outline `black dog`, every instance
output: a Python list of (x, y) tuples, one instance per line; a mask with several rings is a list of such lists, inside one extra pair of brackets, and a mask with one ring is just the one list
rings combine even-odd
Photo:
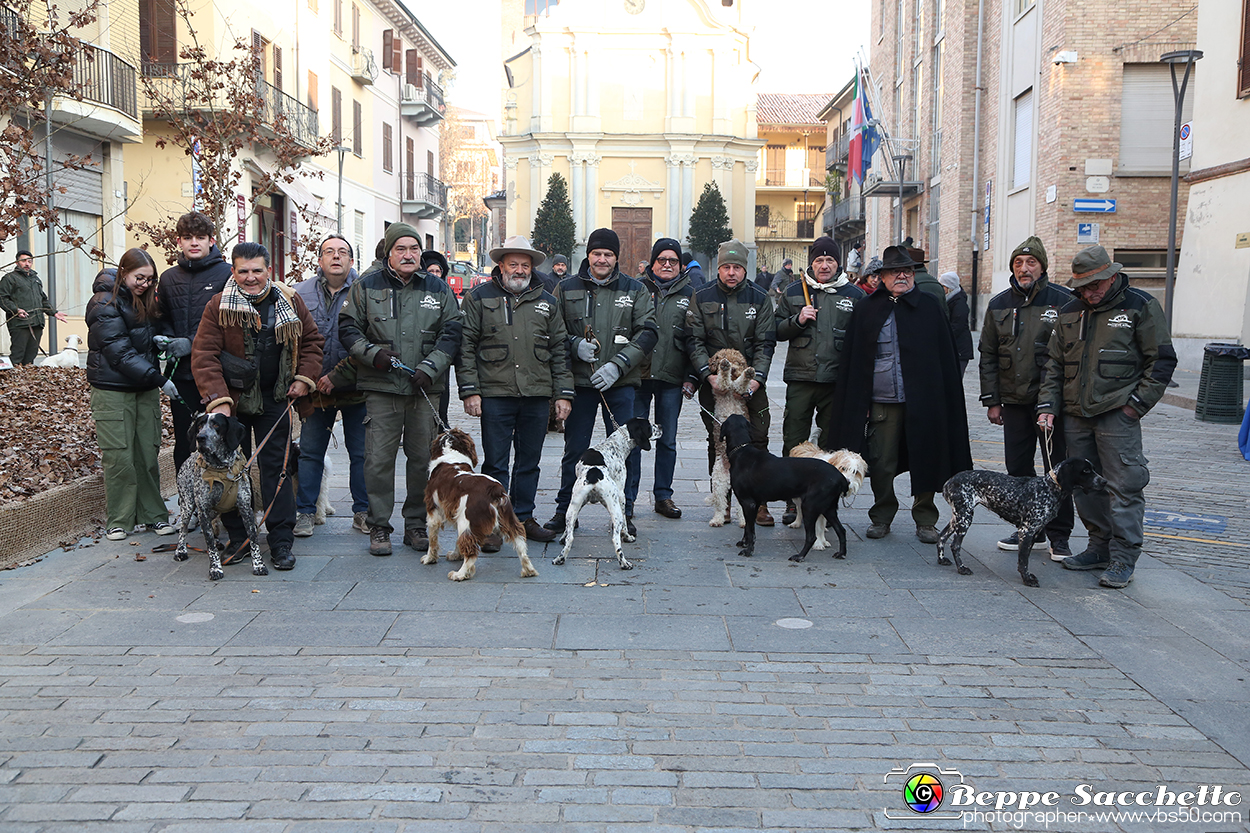
[(249, 538), (253, 574), (259, 576), (268, 575), (268, 569), (263, 562), (258, 544), (259, 534), (252, 506), (252, 484), (246, 468), (247, 456), (239, 449), (246, 432), (238, 418), (221, 414), (201, 414), (194, 419), (189, 431), (189, 438), (199, 451), (184, 462), (177, 475), (181, 521), (175, 560), (184, 561), (188, 558), (186, 539), (193, 513), (198, 517), (210, 559), (209, 579), (218, 580), (224, 576), (221, 559), (213, 529), (213, 522), (221, 513), (236, 508)]
[(725, 442), (730, 465), (731, 488), (739, 502), (745, 523), (745, 532), (738, 544), (742, 556), (753, 556), (755, 540), (755, 520), (758, 506), (771, 501), (802, 500), (805, 543), (800, 552), (790, 557), (791, 561), (802, 562), (816, 541), (816, 520), (823, 515), (828, 526), (834, 528), (840, 544), (834, 558), (843, 559), (847, 553), (846, 532), (837, 515), (838, 501), (849, 491), (849, 482), (840, 471), (822, 460), (813, 458), (777, 457), (750, 444), (756, 432), (745, 417), (736, 414), (727, 417), (721, 427), (721, 435)]
[(1038, 587), (1038, 579), (1027, 569), (1034, 538), (1057, 514), (1060, 506), (1076, 488), (1087, 492), (1103, 490), (1108, 482), (1096, 472), (1089, 460), (1073, 457), (1060, 462), (1050, 474), (1038, 477), (1015, 477), (1001, 473), (981, 470), (963, 471), (951, 477), (944, 486), (943, 493), (952, 510), (952, 518), (940, 535), (937, 545), (939, 565), (948, 565), (952, 562), (944, 556), (944, 543), (953, 538), (949, 547), (960, 575), (970, 575), (973, 571), (962, 563), (961, 552), (963, 538), (971, 527), (975, 505), (979, 502), (1008, 522), (1016, 525), (1019, 537), (1018, 570), (1026, 586)]

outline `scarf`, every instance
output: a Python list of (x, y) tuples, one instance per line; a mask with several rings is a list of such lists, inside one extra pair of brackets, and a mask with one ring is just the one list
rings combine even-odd
[(302, 334), (302, 324), (290, 301), (283, 292), (276, 290), (270, 281), (260, 293), (253, 295), (244, 292), (237, 282), (230, 280), (223, 289), (218, 322), (224, 327), (249, 327), (258, 333), (263, 327), (259, 314), (254, 305), (263, 301), (270, 292), (275, 292), (275, 334), (277, 342), (295, 347)]
[(812, 277), (804, 274), (804, 280), (809, 287), (830, 294), (835, 294), (839, 288), (847, 285), (851, 283), (844, 272), (838, 275), (834, 280), (828, 283), (821, 283)]

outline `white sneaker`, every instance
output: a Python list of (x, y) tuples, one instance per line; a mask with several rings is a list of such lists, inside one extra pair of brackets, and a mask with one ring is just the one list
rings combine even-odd
[(137, 534), (146, 533), (148, 530), (148, 526), (145, 524), (136, 524), (133, 529), (133, 533)]
[(106, 536), (107, 540), (114, 541), (124, 540), (128, 534), (124, 528), (119, 527), (115, 527), (107, 530)]
[(173, 525), (163, 522), (158, 522), (150, 526), (153, 532), (160, 536), (164, 536), (173, 534), (178, 531)]

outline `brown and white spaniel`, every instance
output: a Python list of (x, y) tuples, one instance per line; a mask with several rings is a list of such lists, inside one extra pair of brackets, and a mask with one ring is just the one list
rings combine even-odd
[(425, 493), (429, 544), (428, 552), (422, 559), (422, 563), (432, 565), (438, 562), (438, 533), (443, 523), (454, 523), (458, 535), (455, 551), (448, 553), (448, 560), (463, 560), (462, 568), (447, 575), (453, 581), (469, 580), (475, 575), (477, 554), (484, 539), (497, 531), (514, 547), (520, 559), (523, 577), (538, 576), (527, 554), (527, 544), (523, 525), (516, 516), (504, 487), (494, 478), (474, 471), (478, 461), (474, 442), (468, 434), (456, 428), (438, 435), (431, 444), (428, 482)]

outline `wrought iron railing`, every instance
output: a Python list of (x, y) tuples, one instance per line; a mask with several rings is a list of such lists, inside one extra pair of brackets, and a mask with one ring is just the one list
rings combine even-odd
[(842, 134), (826, 147), (826, 170), (830, 170), (841, 164), (845, 164), (849, 156), (850, 132)]
[(836, 228), (845, 223), (853, 221), (862, 221), (864, 217), (862, 197), (853, 197), (836, 203), (832, 208), (832, 227)]
[(816, 222), (815, 218), (796, 221), (770, 218), (769, 226), (755, 226), (755, 239), (787, 239), (810, 240), (815, 237), (814, 233)]
[(402, 92), (401, 101), (406, 102), (424, 102), (439, 112), (445, 114), (446, 106), (442, 88), (433, 81), (428, 74), (422, 77), (422, 87), (410, 84), (405, 84)]
[(424, 202), (435, 205), (440, 208), (445, 209), (447, 205), (447, 187), (443, 182), (427, 173), (408, 171), (405, 175), (405, 185), (404, 200), (411, 202)]
[(276, 125), (282, 117), (294, 139), (302, 145), (310, 147), (316, 144), (318, 137), (318, 113), (295, 98), (285, 93), (273, 85), (257, 79), (257, 92), (263, 103), (262, 119), (266, 125)]
[(76, 56), (74, 70), (74, 81), (85, 99), (114, 108), (134, 119), (138, 119), (137, 77), (135, 67), (108, 51), (88, 43), (81, 43), (82, 49)]

